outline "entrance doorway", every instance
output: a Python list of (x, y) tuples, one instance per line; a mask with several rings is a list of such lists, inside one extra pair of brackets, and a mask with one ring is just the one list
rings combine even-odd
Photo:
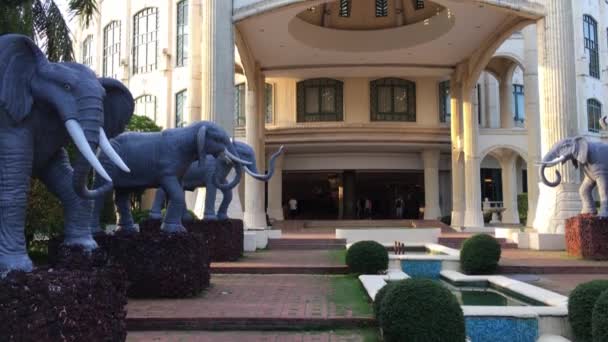
[[(315, 219), (319, 220), (340, 219), (419, 219), (421, 215), (420, 209), (424, 204), (424, 176), (423, 171), (403, 171), (399, 172), (363, 171), (345, 170), (347, 171), (323, 172), (285, 172), (283, 176), (283, 200), (286, 205), (291, 199), (295, 199), (299, 205), (295, 219)], [(371, 204), (371, 214), (365, 211), (365, 203), (367, 199)], [(397, 199), (401, 199), (403, 210), (397, 210)]]

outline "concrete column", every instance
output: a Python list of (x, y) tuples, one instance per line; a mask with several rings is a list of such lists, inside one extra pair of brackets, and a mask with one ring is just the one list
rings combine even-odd
[(451, 103), (451, 131), (452, 153), (452, 167), (451, 171), (452, 177), (452, 202), (451, 225), (454, 227), (462, 227), (464, 223), (464, 204), (465, 200), (464, 189), (464, 175), (462, 145), (462, 84), (454, 77), (450, 81)]
[(518, 154), (509, 150), (504, 150), (499, 160), (501, 167), (503, 198), (503, 204), (506, 209), (502, 214), (502, 223), (513, 224), (519, 224), (519, 216), (517, 200), (517, 163)]
[(527, 172), (527, 179), (528, 209), (526, 226), (532, 227), (536, 215), (536, 211), (539, 195), (539, 177), (536, 165), (540, 160), (540, 124), (539, 101), (538, 64), (538, 57), (536, 35), (536, 25), (530, 25), (522, 31), (524, 39), (524, 76), (525, 106), (528, 149)]
[(202, 25), (202, 47), (201, 51), (202, 63), (201, 86), (201, 117), (192, 120), (207, 120), (215, 122), (225, 129), (229, 134), (233, 134), (234, 96), (234, 38), (232, 18), (232, 1), (220, 0), (206, 0), (201, 2), (203, 14)]
[(465, 211), (464, 226), (473, 228), (484, 227), (483, 215), (481, 209), (480, 163), (478, 148), (478, 142), (479, 128), (477, 114), (473, 111), (472, 98), (474, 87), (474, 83), (464, 89), (463, 98), (463, 126), (465, 165), (464, 176), (465, 174)]
[[(547, 16), (537, 22), (537, 36), (540, 96), (541, 151), (543, 155), (559, 140), (576, 135), (577, 129), (576, 115), (577, 111), (576, 100), (576, 86), (573, 6), (570, 0), (542, 0), (547, 12)], [(556, 167), (562, 175), (561, 185), (553, 189), (540, 184), (539, 200), (534, 225), (539, 233), (565, 233), (565, 220), (579, 213), (581, 206), (578, 190), (578, 172), (568, 163)]]
[[(246, 123), (245, 127), (246, 137), (246, 142), (252, 147), (255, 152), (258, 171), (261, 173), (265, 168), (264, 127), (262, 123), (264, 122), (264, 111), (262, 110), (264, 102), (264, 77), (258, 65), (254, 71), (256, 73), (247, 79), (253, 81), (246, 84)], [(266, 227), (265, 202), (265, 194), (264, 183), (248, 176), (244, 175), (245, 180), (244, 225), (246, 229), (263, 229)]]
[(355, 178), (356, 176), (354, 171), (350, 170), (343, 172), (343, 207), (344, 205), (343, 218), (346, 219), (351, 219), (355, 218), (356, 191), (355, 186)]
[(279, 220), (284, 220), (282, 192), (282, 179), (283, 167), (284, 153), (275, 160), (275, 171), (268, 183), (268, 214), (270, 219)]
[[(188, 82), (188, 94), (201, 94), (202, 88), (201, 80), (202, 72), (202, 47), (201, 40), (203, 20), (202, 14), (203, 12), (203, 0), (188, 0), (188, 54), (187, 67), (189, 77)], [(202, 116), (201, 111), (201, 96), (187, 96), (186, 112), (187, 117), (186, 120), (190, 123), (201, 120)]]
[(430, 149), (428, 150), (423, 150), (421, 156), (423, 160), (424, 168), (425, 203), (424, 218), (426, 220), (435, 220), (441, 217), (441, 212), (439, 202), (439, 165), (440, 151), (436, 149)]
[(499, 81), (500, 101), (500, 127), (504, 129), (507, 128), (511, 128), (514, 126), (513, 121), (513, 104), (512, 91), (513, 87), (512, 80), (512, 72), (506, 72)]

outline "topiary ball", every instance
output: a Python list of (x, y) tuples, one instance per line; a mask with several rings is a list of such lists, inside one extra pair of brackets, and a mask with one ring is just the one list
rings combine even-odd
[(592, 334), (593, 342), (601, 342), (608, 341), (608, 290), (604, 290), (595, 303), (592, 313)]
[(485, 234), (477, 234), (464, 241), (460, 254), (460, 261), (462, 270), (467, 274), (491, 274), (496, 271), (501, 255), (501, 247), (498, 241), (492, 236)]
[(351, 273), (362, 274), (377, 274), (388, 269), (388, 252), (384, 246), (377, 242), (373, 241), (360, 241), (352, 245), (348, 250), (346, 256), (346, 263)]
[(379, 320), (380, 316), (381, 308), (383, 299), (385, 298), (387, 293), (395, 287), (399, 282), (400, 281), (392, 281), (390, 282), (389, 282), (383, 287), (378, 291), (374, 299), (373, 306), (374, 312), (377, 320)]
[(592, 315), (596, 302), (602, 293), (608, 289), (608, 280), (594, 280), (589, 282), (578, 285), (571, 293), (568, 302), (568, 309), (569, 321), (577, 341), (584, 342), (588, 342), (592, 341)]
[(463, 312), (456, 298), (448, 289), (436, 282), (428, 279), (408, 279), (396, 283), (385, 295), (380, 308), (380, 315), (378, 319), (380, 326), (383, 330), (384, 340), (388, 342), (414, 341), (437, 342), (466, 342), (465, 323)]

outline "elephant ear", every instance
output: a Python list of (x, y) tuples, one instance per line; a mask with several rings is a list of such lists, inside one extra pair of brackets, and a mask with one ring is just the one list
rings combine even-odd
[(587, 140), (583, 137), (578, 136), (574, 140), (575, 146), (575, 150), (574, 157), (576, 158), (577, 162), (581, 164), (582, 165), (586, 164), (588, 161), (588, 155), (589, 145)]
[(48, 60), (43, 53), (29, 37), (17, 34), (6, 34), (0, 36), (0, 109), (6, 112), (11, 118), (17, 122), (22, 121), (31, 111), (34, 100), (31, 93), (30, 83), (37, 69), (47, 64)]
[(199, 163), (199, 167), (203, 167), (205, 163), (206, 153), (206, 146), (205, 148), (206, 143), (207, 127), (203, 125), (199, 129), (197, 133), (197, 147)]
[(106, 93), (104, 100), (104, 130), (108, 138), (112, 138), (124, 132), (134, 112), (134, 100), (130, 91), (120, 81), (110, 78), (99, 78), (98, 80), (105, 89)]

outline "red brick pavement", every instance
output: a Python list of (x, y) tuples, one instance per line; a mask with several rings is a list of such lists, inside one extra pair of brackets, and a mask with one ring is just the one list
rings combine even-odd
[(368, 341), (360, 332), (342, 332), (338, 333), (330, 332), (317, 332), (311, 333), (289, 332), (257, 332), (251, 331), (229, 332), (211, 332), (207, 331), (197, 332), (186, 332), (168, 331), (158, 332), (153, 331), (149, 332), (130, 332), (127, 337), (127, 342), (141, 342), (145, 341), (166, 342), (190, 341), (199, 342), (232, 342), (236, 341), (243, 342), (359, 342)]
[[(529, 275), (523, 276), (529, 279), (521, 279), (533, 285), (537, 286), (568, 296), (575, 287), (579, 284), (597, 279), (603, 279), (608, 280), (608, 274), (545, 274), (541, 275)], [(522, 276), (512, 276), (517, 279)]]
[(212, 285), (204, 294), (199, 297), (187, 299), (141, 300), (130, 299), (128, 305), (128, 319), (134, 319), (227, 318), (267, 318), (296, 319), (307, 318), (311, 319), (352, 318), (352, 313), (348, 308), (338, 307), (329, 298), (331, 290), (330, 276), (314, 275), (251, 275), (247, 274), (221, 275), (213, 274), (211, 281)]

